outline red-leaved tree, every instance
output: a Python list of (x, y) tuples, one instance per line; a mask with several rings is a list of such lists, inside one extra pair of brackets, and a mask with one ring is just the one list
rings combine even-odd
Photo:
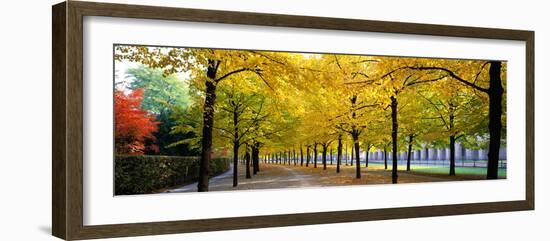
[(158, 152), (158, 147), (153, 143), (156, 141), (153, 133), (157, 131), (158, 125), (159, 123), (155, 120), (155, 116), (147, 111), (141, 108), (141, 103), (143, 99), (143, 89), (137, 89), (128, 94), (117, 90), (115, 92), (115, 103), (114, 107), (115, 111), (115, 146), (117, 154), (128, 154), (141, 155), (146, 152)]

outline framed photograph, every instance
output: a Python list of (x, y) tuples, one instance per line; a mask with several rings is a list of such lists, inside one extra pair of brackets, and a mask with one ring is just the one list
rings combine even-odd
[(528, 210), (534, 210), (534, 32), (530, 31), (237, 12), (71, 1), (53, 5), (53, 67), (53, 129), (52, 232), (55, 237), (71, 240), (361, 221)]

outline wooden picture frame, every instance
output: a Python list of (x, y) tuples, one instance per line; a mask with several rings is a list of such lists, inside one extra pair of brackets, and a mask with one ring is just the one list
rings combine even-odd
[[(52, 24), (53, 28), (52, 47), (53, 117), (52, 181), (52, 232), (54, 236), (68, 240), (179, 233), (316, 224), (453, 215), (528, 210), (534, 210), (534, 32), (530, 31), (452, 26), (378, 21), (282, 15), (190, 9), (72, 1), (68, 1), (53, 6)], [(517, 201), (393, 208), (310, 213), (176, 221), (88, 226), (83, 224), (83, 68), (83, 16), (99, 16), (218, 23), (340, 30), (458, 37), (503, 40), (517, 40), (526, 42), (525, 56), (526, 60), (526, 114), (525, 199)]]

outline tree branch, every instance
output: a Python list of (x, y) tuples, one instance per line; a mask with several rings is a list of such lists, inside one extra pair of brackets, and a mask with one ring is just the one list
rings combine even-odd
[(354, 64), (362, 63), (369, 62), (380, 62), (378, 60), (374, 60), (366, 59), (368, 60), (363, 60), (352, 62)]
[(269, 83), (263, 76), (261, 73), (261, 71), (257, 71), (259, 70), (255, 71), (252, 71), (261, 78), (264, 83), (272, 90), (274, 90), (272, 86)]
[(239, 68), (241, 69), (237, 69), (227, 73), (219, 78), (218, 78), (214, 81), (217, 83), (226, 78), (234, 74), (235, 74), (245, 71), (250, 71), (250, 69), (246, 68)]
[(366, 78), (367, 79), (370, 77), (366, 74), (361, 72), (353, 72), (352, 74), (352, 78), (354, 78), (358, 75), (360, 75)]
[(483, 92), (488, 93), (489, 90), (485, 88), (479, 86), (473, 83), (463, 79), (455, 74), (454, 72), (446, 68), (440, 67), (427, 67), (423, 66), (417, 67), (410, 66), (408, 67), (402, 67), (405, 68), (415, 70), (437, 70), (445, 72), (451, 77), (470, 87)]
[(477, 74), (476, 75), (475, 80), (474, 78), (473, 84), (475, 84), (479, 77), (486, 65), (490, 63), (489, 61), (488, 61), (484, 63)]
[(249, 52), (259, 55), (271, 61), (279, 64), (284, 66), (287, 65), (283, 62), (275, 59), (269, 56), (257, 51), (250, 50)]
[(418, 84), (430, 82), (433, 82), (438, 81), (446, 77), (447, 76), (440, 76), (440, 77), (433, 79), (424, 80), (416, 81), (412, 82), (407, 84), (406, 86), (412, 86)]
[(436, 110), (446, 129), (448, 130), (452, 129), (449, 127), (451, 126), (447, 124), (447, 122), (443, 116), (440, 109), (438, 108), (436, 103), (432, 102), (430, 99), (419, 93), (417, 94), (419, 95), (429, 102)]

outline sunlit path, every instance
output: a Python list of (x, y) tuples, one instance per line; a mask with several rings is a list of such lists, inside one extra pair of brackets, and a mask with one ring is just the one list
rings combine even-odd
[[(261, 164), (261, 171), (254, 175), (249, 179), (245, 179), (245, 165), (239, 165), (239, 184), (236, 188), (232, 186), (232, 168), (227, 172), (210, 179), (209, 191), (247, 190), (254, 189), (298, 188), (350, 185), (371, 184), (391, 184), (391, 170), (385, 170), (382, 165), (374, 165), (368, 168), (362, 167), (362, 179), (355, 179), (355, 166), (341, 166), (341, 172), (336, 174), (336, 165), (327, 165), (327, 170), (324, 170), (320, 164), (317, 168), (295, 165)], [(423, 172), (410, 172), (400, 171), (399, 183), (412, 183), (467, 180), (479, 180), (485, 178), (482, 176), (457, 176), (451, 177), (447, 175)], [(165, 191), (171, 193), (197, 192), (197, 182)]]
[[(316, 178), (298, 169), (294, 169), (290, 167), (279, 165), (261, 165), (261, 171), (254, 175), (250, 179), (246, 179), (245, 175), (246, 171), (244, 165), (239, 165), (239, 184), (235, 189), (232, 185), (232, 168), (227, 172), (219, 176), (214, 177), (210, 179), (209, 191), (236, 190), (259, 189), (273, 188), (294, 187), (302, 187), (321, 186)], [(197, 192), (197, 182), (183, 186), (175, 188), (165, 192)]]

